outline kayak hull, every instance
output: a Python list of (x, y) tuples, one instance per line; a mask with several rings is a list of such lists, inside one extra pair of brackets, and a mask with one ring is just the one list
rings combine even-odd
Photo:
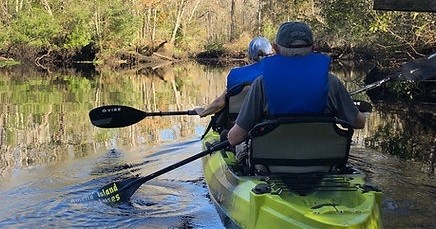
[[(238, 174), (237, 164), (233, 153), (228, 151), (219, 151), (202, 158), (204, 174), (211, 198), (215, 205), (225, 226), (229, 228), (341, 228), (382, 228), (380, 208), (381, 202), (381, 192), (372, 186), (365, 184), (365, 175), (354, 168), (344, 174), (313, 174), (300, 176), (296, 175), (264, 176), (250, 176)], [(203, 146), (219, 141), (219, 133), (209, 132), (203, 140)]]

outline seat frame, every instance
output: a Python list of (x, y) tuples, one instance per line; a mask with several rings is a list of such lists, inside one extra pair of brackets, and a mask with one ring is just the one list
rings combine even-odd
[(221, 111), (214, 115), (211, 121), (213, 130), (214, 130), (220, 133), (224, 130), (228, 130), (233, 126), (241, 107), (244, 101), (245, 97), (248, 92), (250, 87), (250, 83), (244, 83), (235, 86), (228, 90), (225, 97), (225, 107)]
[(269, 173), (297, 173), (330, 172), (337, 171), (345, 169), (349, 154), (350, 147), (354, 130), (351, 125), (347, 122), (334, 117), (322, 116), (288, 116), (265, 121), (256, 125), (253, 129), (249, 131), (249, 139), (246, 143), (250, 145), (249, 160), (249, 172), (252, 176), (256, 173), (255, 166), (259, 164), (265, 166)]

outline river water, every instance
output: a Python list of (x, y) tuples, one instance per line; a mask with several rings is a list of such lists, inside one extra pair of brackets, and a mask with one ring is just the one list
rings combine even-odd
[[(190, 116), (149, 117), (134, 125), (125, 128), (103, 129), (92, 126), (88, 117), (88, 111), (98, 106), (110, 104), (121, 104), (148, 111), (164, 111), (185, 110), (208, 103), (222, 92), (229, 67), (214, 67), (188, 62), (158, 70), (146, 69), (119, 72), (103, 71), (96, 76), (70, 71), (49, 74), (31, 72), (21, 69), (4, 69), (0, 71), (0, 196), (0, 228), (30, 228), (34, 227), (55, 228), (89, 227), (94, 228), (224, 228), (209, 198), (203, 178), (200, 159), (144, 183), (133, 195), (130, 202), (112, 206), (97, 202), (72, 203), (71, 201), (89, 194), (110, 182), (122, 180), (137, 175), (144, 176), (191, 156), (201, 151), (200, 137), (210, 119)], [(367, 127), (355, 133), (350, 163), (367, 173), (371, 183), (378, 185), (384, 191), (382, 211), (384, 228), (435, 228), (436, 182), (430, 167), (425, 164), (400, 159), (385, 152), (366, 148), (365, 144), (375, 145), (374, 136), (379, 136), (381, 125), (385, 131), (388, 122), (396, 132), (404, 123), (399, 115), (380, 110), (376, 110), (370, 114)], [(364, 74), (352, 69), (337, 72), (350, 90), (358, 88), (358, 79)], [(367, 99), (363, 92), (355, 99)], [(431, 135), (426, 138), (435, 138)]]

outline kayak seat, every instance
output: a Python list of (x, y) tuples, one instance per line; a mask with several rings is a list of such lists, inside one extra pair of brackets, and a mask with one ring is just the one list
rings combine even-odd
[(228, 111), (229, 115), (233, 115), (236, 118), (241, 108), (245, 98), (249, 90), (250, 86), (250, 84), (242, 84), (234, 87), (230, 89), (226, 96), (227, 97)]
[(249, 163), (249, 171), (251, 175), (255, 175), (255, 167), (259, 165), (265, 166), (268, 172), (272, 174), (277, 173), (299, 173), (330, 172), (345, 169), (348, 158), (353, 130), (350, 124), (342, 120), (333, 117), (319, 116), (293, 116), (279, 118), (272, 120), (265, 121), (256, 125), (249, 133), (250, 140), (247, 142), (250, 144)]
[(225, 107), (212, 118), (213, 125), (212, 129), (220, 133), (224, 130), (229, 130), (233, 126), (237, 116), (238, 116), (241, 107), (246, 95), (249, 91), (250, 85), (249, 83), (242, 83), (244, 84), (237, 85), (228, 90), (226, 94), (226, 98)]

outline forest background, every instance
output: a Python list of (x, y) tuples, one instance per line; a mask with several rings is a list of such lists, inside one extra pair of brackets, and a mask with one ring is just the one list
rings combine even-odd
[(39, 65), (52, 64), (59, 66), (78, 61), (89, 61), (101, 64), (111, 64), (149, 62), (156, 58), (177, 59), (208, 57), (244, 57), (248, 43), (253, 36), (262, 35), (273, 41), (278, 26), (285, 21), (298, 20), (307, 22), (314, 31), (317, 49), (331, 54), (337, 58), (345, 57), (354, 58), (374, 58), (399, 57), (414, 58), (435, 52), (436, 36), (436, 13), (416, 12), (381, 11), (372, 10), (373, 0), (285, 0), (281, 1), (265, 0), (0, 0), (0, 60), (34, 64)]

